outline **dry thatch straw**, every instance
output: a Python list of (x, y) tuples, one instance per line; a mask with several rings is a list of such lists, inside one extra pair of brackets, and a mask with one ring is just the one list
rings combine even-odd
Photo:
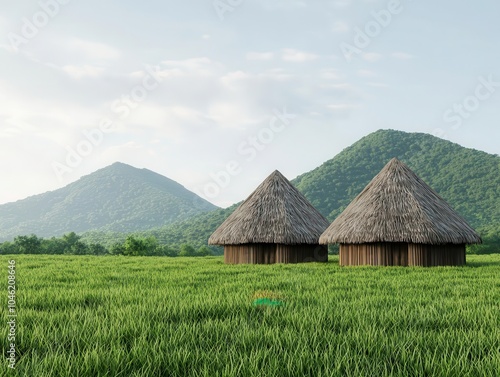
[(228, 217), (209, 239), (209, 245), (234, 245), (262, 243), (292, 245), (303, 244), (318, 244), (319, 236), (328, 227), (329, 223), (310, 203), (280, 172), (276, 170)]
[(375, 243), (380, 242), (397, 242), (438, 245), (443, 244), (464, 244), (481, 243), (481, 238), (460, 215), (455, 212), (444, 200), (402, 162), (394, 157), (383, 169), (350, 204), (320, 237), (320, 244), (338, 243), (347, 244)]

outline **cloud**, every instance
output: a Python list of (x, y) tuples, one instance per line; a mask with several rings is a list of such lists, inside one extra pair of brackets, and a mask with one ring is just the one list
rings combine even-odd
[(187, 104), (168, 104), (162, 105), (149, 103), (145, 103), (137, 107), (125, 121), (122, 131), (134, 134), (143, 134), (145, 128), (153, 131), (154, 135), (159, 136), (165, 140), (173, 141), (178, 143), (189, 140), (192, 134), (212, 125), (207, 116), (198, 109)]
[[(51, 32), (52, 31), (48, 30), (43, 32), (46, 37), (42, 43), (36, 43), (37, 39), (26, 48), (18, 50), (16, 58), (28, 60), (42, 67), (59, 71), (72, 78), (79, 80), (85, 78), (95, 78), (102, 77), (106, 69), (112, 68), (122, 56), (122, 52), (112, 46), (98, 42), (71, 37)], [(5, 50), (11, 52), (16, 52), (9, 46), (4, 44), (0, 46), (0, 51)], [(43, 78), (39, 78), (38, 81), (43, 81)], [(111, 72), (117, 72), (114, 68)]]
[(273, 60), (274, 58), (274, 53), (272, 52), (248, 52), (246, 55), (246, 59), (249, 60)]
[(14, 53), (16, 52), (14, 48), (10, 45), (4, 44), (0, 44), (0, 49), (4, 50), (10, 53)]
[(242, 80), (247, 80), (251, 78), (251, 75), (247, 73), (240, 70), (241, 71), (237, 71), (229, 72), (221, 77), (221, 80), (226, 86), (231, 87), (235, 82), (239, 85)]
[(72, 52), (72, 54), (77, 54), (91, 61), (106, 61), (119, 59), (122, 55), (121, 51), (112, 46), (98, 42), (74, 38), (71, 38), (66, 41), (66, 48)]
[(262, 114), (260, 112), (254, 113), (251, 109), (251, 107), (241, 101), (234, 103), (223, 101), (214, 102), (209, 108), (207, 115), (219, 128), (242, 130), (249, 126), (260, 122)]
[(350, 24), (345, 21), (336, 21), (333, 23), (332, 30), (335, 33), (346, 33), (350, 31)]
[(358, 108), (359, 106), (351, 104), (346, 103), (342, 103), (340, 104), (332, 104), (327, 106), (327, 108), (335, 112), (343, 112), (352, 110)]
[(282, 60), (290, 62), (305, 62), (314, 60), (318, 59), (319, 56), (315, 54), (297, 50), (288, 48), (282, 50)]
[(366, 85), (373, 87), (381, 88), (385, 88), (389, 87), (389, 85), (385, 83), (377, 82), (367, 82)]
[[(15, 80), (8, 80), (9, 86), (0, 81), (0, 120), (3, 127), (0, 137), (4, 143), (21, 145), (26, 135), (30, 135), (30, 141), (50, 150), (50, 155), (45, 157), (44, 165), (54, 186), (60, 184), (51, 170), (51, 161), (65, 162), (68, 147), (75, 149), (84, 138), (83, 131), (97, 128), (104, 117), (109, 117), (118, 128), (105, 137), (103, 143), (85, 158), (86, 162), (64, 177), (64, 182), (75, 179), (90, 169), (95, 169), (116, 161), (150, 164), (175, 164), (179, 155), (186, 156), (186, 150), (197, 151), (186, 157), (175, 174), (180, 174), (189, 166), (193, 166), (188, 175), (199, 169), (206, 172), (212, 171), (215, 161), (240, 157), (235, 150), (240, 143), (269, 125), (274, 109), (287, 108), (289, 113), (298, 114), (306, 124), (309, 119), (323, 119), (318, 114), (331, 118), (345, 118), (349, 110), (334, 107), (325, 112), (325, 106), (340, 101), (356, 101), (350, 87), (334, 86), (340, 78), (338, 71), (328, 66), (310, 72), (305, 76), (297, 73), (297, 66), (254, 71), (252, 66), (235, 68), (222, 62), (202, 56), (185, 59), (160, 61), (154, 68), (161, 80), (157, 88), (149, 92), (146, 100), (135, 104), (129, 115), (123, 118), (112, 111), (112, 104), (130, 93), (131, 89), (141, 84), (147, 72), (142, 66), (114, 74), (108, 65), (84, 59), (78, 64), (46, 63), (37, 67), (43, 73), (47, 65), (53, 68), (52, 76), (65, 75), (76, 80), (60, 80), (70, 90), (82, 90), (76, 96), (52, 92), (47, 97), (26, 93), (16, 86)], [(303, 51), (288, 49), (272, 54), (275, 59), (284, 54), (293, 62), (314, 60), (318, 56)], [(102, 81), (112, 88), (104, 94), (99, 90)], [(223, 151), (212, 157), (214, 145), (224, 146)], [(290, 135), (301, 132), (299, 120), (291, 131)], [(211, 156), (203, 159), (204, 168), (200, 167), (200, 155)], [(81, 98), (93, 98), (93, 101), (81, 101)], [(100, 80), (84, 80), (89, 78), (100, 78)], [(14, 158), (20, 160), (20, 151)], [(47, 84), (48, 92), (53, 87)], [(314, 94), (321, 97), (319, 102)], [(100, 52), (96, 56), (104, 57)], [(83, 83), (75, 82), (79, 78)]]
[(93, 78), (97, 78), (101, 76), (105, 72), (104, 68), (88, 65), (79, 66), (73, 65), (67, 65), (62, 67), (62, 70), (70, 76), (76, 79), (81, 79), (86, 77)]
[(264, 9), (269, 10), (291, 10), (302, 9), (307, 7), (307, 2), (300, 0), (258, 0), (260, 4)]
[(203, 76), (212, 76), (223, 69), (223, 65), (213, 61), (207, 57), (199, 57), (197, 58), (193, 58), (181, 60), (167, 60), (162, 62), (161, 65), (163, 69), (161, 76), (167, 78), (173, 73), (178, 76), (192, 75)]
[(337, 70), (331, 69), (321, 69), (319, 73), (319, 77), (324, 80), (339, 80), (341, 77), (338, 72)]
[(119, 161), (127, 163), (126, 162), (129, 158), (134, 161), (134, 165), (137, 165), (137, 161), (146, 158), (151, 158), (149, 157), (152, 153), (153, 149), (149, 149), (144, 146), (141, 142), (133, 141), (130, 141), (123, 143), (106, 148), (99, 153), (99, 160), (104, 162), (104, 165)]
[(376, 75), (373, 71), (365, 69), (361, 69), (357, 71), (357, 75), (360, 77), (365, 77), (363, 78), (372, 77), (376, 76)]
[(352, 1), (350, 0), (334, 0), (336, 1), (331, 1), (330, 4), (335, 8), (344, 8), (348, 7), (352, 5)]
[(275, 81), (286, 81), (291, 79), (295, 76), (284, 69), (280, 68), (273, 68), (275, 69), (270, 69), (263, 72), (263, 73), (258, 75), (258, 77)]
[(28, 135), (45, 140), (52, 143), (64, 146), (75, 138), (81, 138), (81, 131), (97, 123), (96, 109), (75, 103), (63, 98), (53, 98), (49, 96), (41, 98), (35, 94), (25, 92), (6, 82), (0, 82), (0, 101), (2, 105), (0, 109), (0, 119), (2, 119), (2, 126), (9, 131), (5, 133), (10, 137), (20, 137), (19, 143), (22, 143), (22, 135)]
[(412, 59), (415, 57), (412, 55), (407, 53), (401, 52), (395, 52), (391, 54), (392, 57), (396, 59), (403, 60), (407, 60)]
[(377, 53), (363, 53), (361, 56), (363, 60), (371, 62), (375, 62), (380, 60), (383, 56), (381, 54)]

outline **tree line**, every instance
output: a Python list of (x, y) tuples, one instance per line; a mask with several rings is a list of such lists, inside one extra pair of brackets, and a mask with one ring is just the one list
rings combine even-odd
[(194, 257), (216, 255), (216, 250), (207, 246), (203, 246), (196, 248), (188, 244), (176, 245), (168, 245), (160, 244), (154, 236), (143, 237), (130, 235), (122, 242), (116, 242), (110, 246), (106, 246), (99, 243), (82, 241), (82, 237), (73, 232), (66, 234), (59, 238), (53, 237), (49, 239), (44, 239), (33, 234), (29, 235), (18, 236), (12, 241), (7, 241), (0, 244), (0, 254), (31, 254), (68, 255), (114, 255), (137, 256), (166, 256), (170, 257), (185, 256)]
[(489, 226), (483, 227), (478, 230), (481, 236), (482, 240), (482, 244), (470, 245), (467, 246), (467, 253), (472, 254), (487, 254), (500, 253), (500, 224), (495, 224)]
[[(0, 242), (0, 254), (38, 254), (61, 255), (113, 255), (136, 256), (162, 256), (175, 257), (179, 256), (194, 257), (217, 255), (221, 254), (220, 248), (203, 245), (197, 248), (189, 244), (173, 245), (161, 244), (155, 236), (129, 235), (122, 241), (106, 245), (93, 241), (84, 241), (81, 236), (72, 231), (58, 238), (44, 239), (33, 234), (29, 235), (18, 236), (12, 241)], [(484, 243), (477, 245), (467, 245), (467, 254), (485, 254), (500, 253), (500, 226), (494, 225), (488, 227), (484, 227), (479, 230)], [(330, 245), (328, 254), (338, 254), (338, 245)]]

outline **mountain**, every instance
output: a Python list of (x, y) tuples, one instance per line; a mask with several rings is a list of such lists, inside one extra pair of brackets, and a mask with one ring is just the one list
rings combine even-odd
[[(404, 162), (419, 176), (436, 191), (475, 228), (492, 227), (500, 227), (500, 156), (466, 148), (454, 143), (424, 133), (409, 133), (391, 130), (380, 130), (363, 138), (317, 168), (296, 178), (292, 182), (324, 216), (333, 221), (385, 165), (388, 161), (395, 157)], [(210, 234), (235, 210), (236, 206), (207, 213), (148, 232), (156, 236), (163, 242), (169, 244), (191, 243), (195, 245), (206, 244)]]
[(436, 191), (475, 228), (494, 223), (500, 223), (500, 156), (466, 148), (454, 143), (424, 133), (409, 133), (391, 130), (380, 130), (363, 138), (314, 170), (296, 178), (293, 182), (320, 211), (331, 220), (335, 219), (345, 208), (384, 166), (394, 156), (409, 166), (413, 171)]
[(92, 230), (123, 232), (141, 231), (183, 220), (201, 213), (212, 211), (218, 208), (191, 192), (175, 181), (146, 169), (138, 169), (122, 163), (116, 163), (82, 178), (66, 187), (12, 203), (0, 205), (0, 241), (10, 239), (18, 235), (34, 233), (41, 237), (58, 236), (71, 231), (80, 233)]
[[(186, 220), (177, 222), (161, 227), (154, 228), (144, 232), (135, 232), (134, 235), (147, 237), (152, 236), (156, 237), (161, 244), (176, 245), (189, 244), (197, 248), (201, 246), (207, 246), (208, 238), (219, 225), (237, 208), (239, 203), (224, 209), (220, 208), (213, 211), (200, 214)], [(83, 234), (81, 239), (89, 243), (100, 243), (108, 247), (112, 246), (113, 244), (125, 241), (127, 234), (115, 232), (90, 231)], [(222, 248), (214, 247), (210, 249), (222, 251)]]

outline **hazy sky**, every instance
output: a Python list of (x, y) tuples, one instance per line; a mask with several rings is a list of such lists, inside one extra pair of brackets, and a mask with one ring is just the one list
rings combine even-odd
[(216, 204), (224, 207), (244, 198), (275, 168), (291, 179), (320, 165), (360, 138), (381, 128), (430, 133), (469, 147), (500, 155), (500, 21), (500, 2), (496, 0), (469, 1), (267, 0), (126, 1), (64, 0), (21, 1), (1, 5), (0, 16), (0, 204), (64, 186), (93, 171), (119, 161), (141, 168), (148, 168), (173, 179)]

